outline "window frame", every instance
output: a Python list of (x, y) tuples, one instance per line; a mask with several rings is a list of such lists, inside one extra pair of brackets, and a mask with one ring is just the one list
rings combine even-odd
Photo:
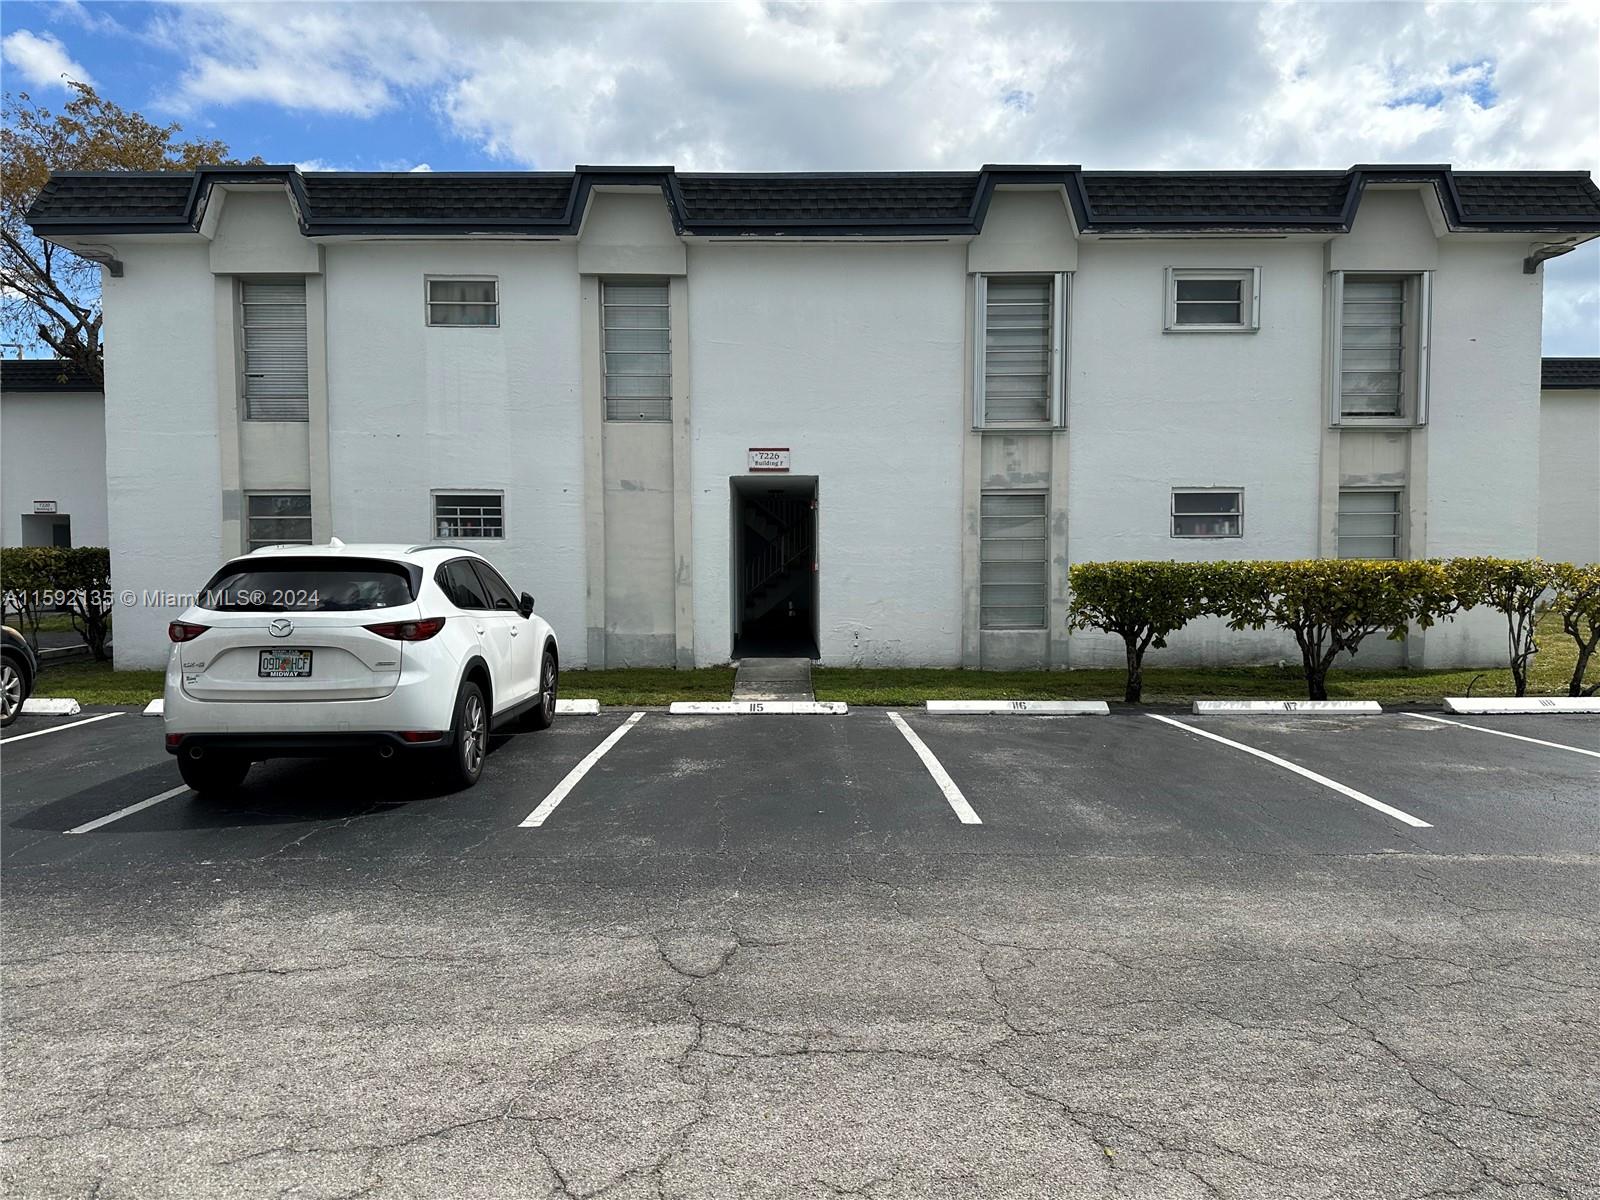
[[(1220, 486), (1173, 486), (1169, 493), (1169, 538), (1184, 540), (1218, 540), (1243, 538), (1244, 534), (1244, 511), (1245, 487), (1224, 485)], [(1178, 513), (1176, 501), (1179, 494), (1202, 494), (1226, 493), (1236, 495), (1238, 499), (1237, 511), (1233, 513), (1216, 512), (1206, 513)], [(1233, 516), (1237, 517), (1237, 533), (1179, 533), (1177, 521), (1181, 517), (1212, 517)]]
[[(234, 276), (234, 322), (236, 378), (240, 420), (253, 422), (308, 423), (310, 419), (311, 363), (311, 334), (309, 288), (306, 275), (246, 275)], [(305, 395), (288, 397), (256, 397), (256, 402), (294, 400), (304, 404), (304, 415), (288, 416), (258, 416), (253, 413), (248, 381), (252, 375), (247, 340), (249, 325), (245, 316), (250, 305), (246, 300), (246, 291), (252, 286), (291, 285), (300, 284), (301, 292), (303, 350), (306, 366)], [(265, 494), (292, 494), (288, 493), (260, 493)]]
[[(501, 297), (498, 275), (448, 274), (425, 274), (423, 301), (425, 327), (434, 328), (489, 330), (500, 328), (500, 311)], [(494, 298), (491, 302), (471, 301), (433, 301), (431, 297), (432, 285), (436, 283), (492, 283), (494, 290)], [(486, 324), (474, 324), (433, 320), (433, 309), (435, 305), (458, 308), (469, 307), (487, 307), (492, 310), (493, 322)]]
[[(1072, 272), (1016, 271), (978, 273), (974, 275), (973, 368), (973, 429), (978, 430), (1050, 430), (1064, 428), (1066, 424), (1070, 318), (1072, 298)], [(1008, 421), (988, 420), (986, 398), (987, 289), (990, 278), (1047, 279), (1051, 280), (1051, 300), (1047, 414), (1044, 420)]]
[[(1258, 333), (1260, 328), (1261, 267), (1257, 266), (1245, 268), (1197, 268), (1168, 266), (1165, 270), (1165, 311), (1164, 332), (1185, 334), (1200, 333)], [(1240, 285), (1240, 321), (1236, 323), (1179, 323), (1177, 288), (1179, 281), (1237, 281)]]
[[(988, 632), (1014, 632), (1035, 633), (1047, 630), (1050, 625), (1050, 576), (1051, 554), (1050, 519), (1050, 493), (1043, 489), (987, 489), (980, 492), (978, 552), (978, 583), (979, 629)], [(989, 605), (984, 603), (984, 565), (983, 549), (985, 541), (1041, 541), (1043, 545), (1042, 557), (1038, 561), (1043, 568), (1044, 580), (1041, 586), (1041, 619), (1038, 624), (1018, 625), (989, 625), (984, 622), (983, 612), (999, 608), (1032, 608), (1032, 605)], [(983, 535), (983, 500), (990, 497), (1029, 497), (1041, 499), (1042, 535), (1038, 538), (988, 538)], [(999, 563), (1036, 561), (1031, 559), (987, 560)], [(995, 583), (990, 586), (1020, 586)]]
[[(1395, 554), (1390, 558), (1371, 558), (1364, 556), (1348, 556), (1357, 561), (1404, 561), (1410, 555), (1407, 540), (1408, 515), (1406, 487), (1400, 486), (1340, 486), (1337, 491), (1334, 528), (1334, 557), (1341, 559), (1347, 558), (1341, 551), (1341, 544), (1346, 536), (1340, 529), (1340, 524), (1345, 515), (1343, 502), (1345, 495), (1357, 493), (1393, 495), (1395, 504), (1393, 514), (1395, 523), (1393, 537)], [(1380, 537), (1386, 535), (1373, 535), (1363, 534), (1347, 536), (1362, 537)], [(1389, 515), (1368, 513), (1350, 515)]]
[[(313, 527), (314, 515), (310, 491), (282, 490), (249, 490), (244, 493), (242, 521), (242, 539), (245, 553), (252, 553), (257, 549), (281, 545), (313, 545)], [(305, 542), (293, 541), (287, 542), (279, 540), (258, 542), (251, 537), (250, 528), (253, 519), (274, 520), (304, 520), (306, 524), (306, 538)], [(307, 501), (307, 512), (303, 517), (296, 513), (288, 517), (276, 516), (262, 516), (258, 518), (250, 512), (250, 501), (258, 497), (305, 497)]]
[[(1329, 273), (1327, 331), (1328, 356), (1326, 382), (1329, 426), (1408, 428), (1427, 425), (1431, 349), (1432, 271), (1337, 270)], [(1347, 279), (1365, 280), (1400, 279), (1405, 285), (1401, 331), (1401, 391), (1398, 414), (1349, 415), (1343, 412), (1343, 365), (1344, 287)]]
[[(505, 493), (503, 489), (483, 488), (437, 488), (430, 491), (430, 541), (465, 542), (487, 541), (492, 542), (504, 542), (507, 538)], [(439, 533), (439, 500), (443, 497), (496, 497), (499, 501), (499, 523), (500, 533), (496, 535), (446, 535)]]
[[(627, 424), (671, 424), (674, 418), (673, 384), (674, 376), (672, 301), (672, 278), (660, 276), (621, 277), (600, 278), (598, 302), (599, 317), (600, 389), (603, 421)], [(606, 334), (612, 330), (607, 324), (607, 308), (655, 307), (625, 304), (607, 305), (607, 290), (613, 287), (661, 287), (665, 298), (660, 307), (666, 315), (664, 353), (667, 361), (665, 415), (658, 417), (612, 415), (612, 404), (622, 405), (641, 399), (656, 401), (658, 397), (612, 397), (609, 390), (612, 374), (608, 365), (608, 355), (630, 353), (649, 354), (657, 351), (607, 351)], [(620, 374), (616, 378), (629, 378)]]

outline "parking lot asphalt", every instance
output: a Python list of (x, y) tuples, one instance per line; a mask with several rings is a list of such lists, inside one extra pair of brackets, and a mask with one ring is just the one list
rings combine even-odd
[(0, 739), (0, 861), (5, 887), (5, 1188), (32, 1196), (696, 1196), (1571, 1197), (1600, 1191), (1600, 720), (1546, 716), (1200, 717), (1165, 708), (1100, 717), (963, 717), (864, 709), (842, 716), (685, 717), (611, 710), (498, 741), (478, 788), (441, 794), (411, 762), (258, 764), (237, 797), (205, 803), (183, 789), (154, 717), (94, 709), (71, 719), (25, 716)]

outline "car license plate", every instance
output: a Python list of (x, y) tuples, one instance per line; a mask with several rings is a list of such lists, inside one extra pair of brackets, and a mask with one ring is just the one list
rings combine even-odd
[(312, 673), (312, 652), (308, 650), (292, 650), (260, 650), (259, 675), (266, 678), (288, 678), (309, 677)]

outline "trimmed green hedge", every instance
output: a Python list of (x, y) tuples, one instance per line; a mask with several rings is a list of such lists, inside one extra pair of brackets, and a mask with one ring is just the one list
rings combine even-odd
[(1536, 650), (1534, 634), (1540, 599), (1553, 591), (1552, 607), (1561, 614), (1563, 628), (1578, 644), (1579, 656), (1570, 691), (1580, 695), (1585, 665), (1600, 643), (1600, 567), (1547, 563), (1542, 560), (1473, 557), (1444, 560), (1400, 561), (1325, 559), (1291, 561), (1153, 562), (1080, 563), (1071, 567), (1069, 622), (1076, 629), (1099, 629), (1123, 638), (1127, 656), (1126, 701), (1137, 702), (1141, 695), (1143, 658), (1147, 649), (1165, 647), (1167, 637), (1198, 616), (1217, 616), (1235, 630), (1275, 628), (1291, 633), (1301, 652), (1303, 673), (1310, 699), (1326, 699), (1326, 675), (1341, 654), (1354, 654), (1367, 639), (1378, 634), (1394, 641), (1471, 607), (1491, 607), (1506, 615), (1510, 663), (1517, 696), (1526, 694), (1528, 664)]
[(97, 661), (106, 661), (112, 606), (109, 549), (102, 547), (9, 547), (0, 549), (0, 588), (4, 588), (5, 610), (18, 612), (36, 648), (40, 615), (59, 609), (69, 612), (74, 627)]

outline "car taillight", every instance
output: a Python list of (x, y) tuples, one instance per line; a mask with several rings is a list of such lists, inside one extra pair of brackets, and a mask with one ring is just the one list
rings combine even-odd
[(415, 744), (442, 740), (445, 735), (443, 731), (401, 731), (399, 735), (405, 742)]
[(201, 625), (179, 621), (174, 621), (169, 624), (168, 632), (169, 638), (173, 643), (181, 643), (193, 640), (205, 632), (209, 627)]
[(407, 642), (416, 642), (429, 639), (436, 635), (444, 626), (446, 617), (431, 617), (417, 620), (366, 625), (367, 630), (385, 638)]

